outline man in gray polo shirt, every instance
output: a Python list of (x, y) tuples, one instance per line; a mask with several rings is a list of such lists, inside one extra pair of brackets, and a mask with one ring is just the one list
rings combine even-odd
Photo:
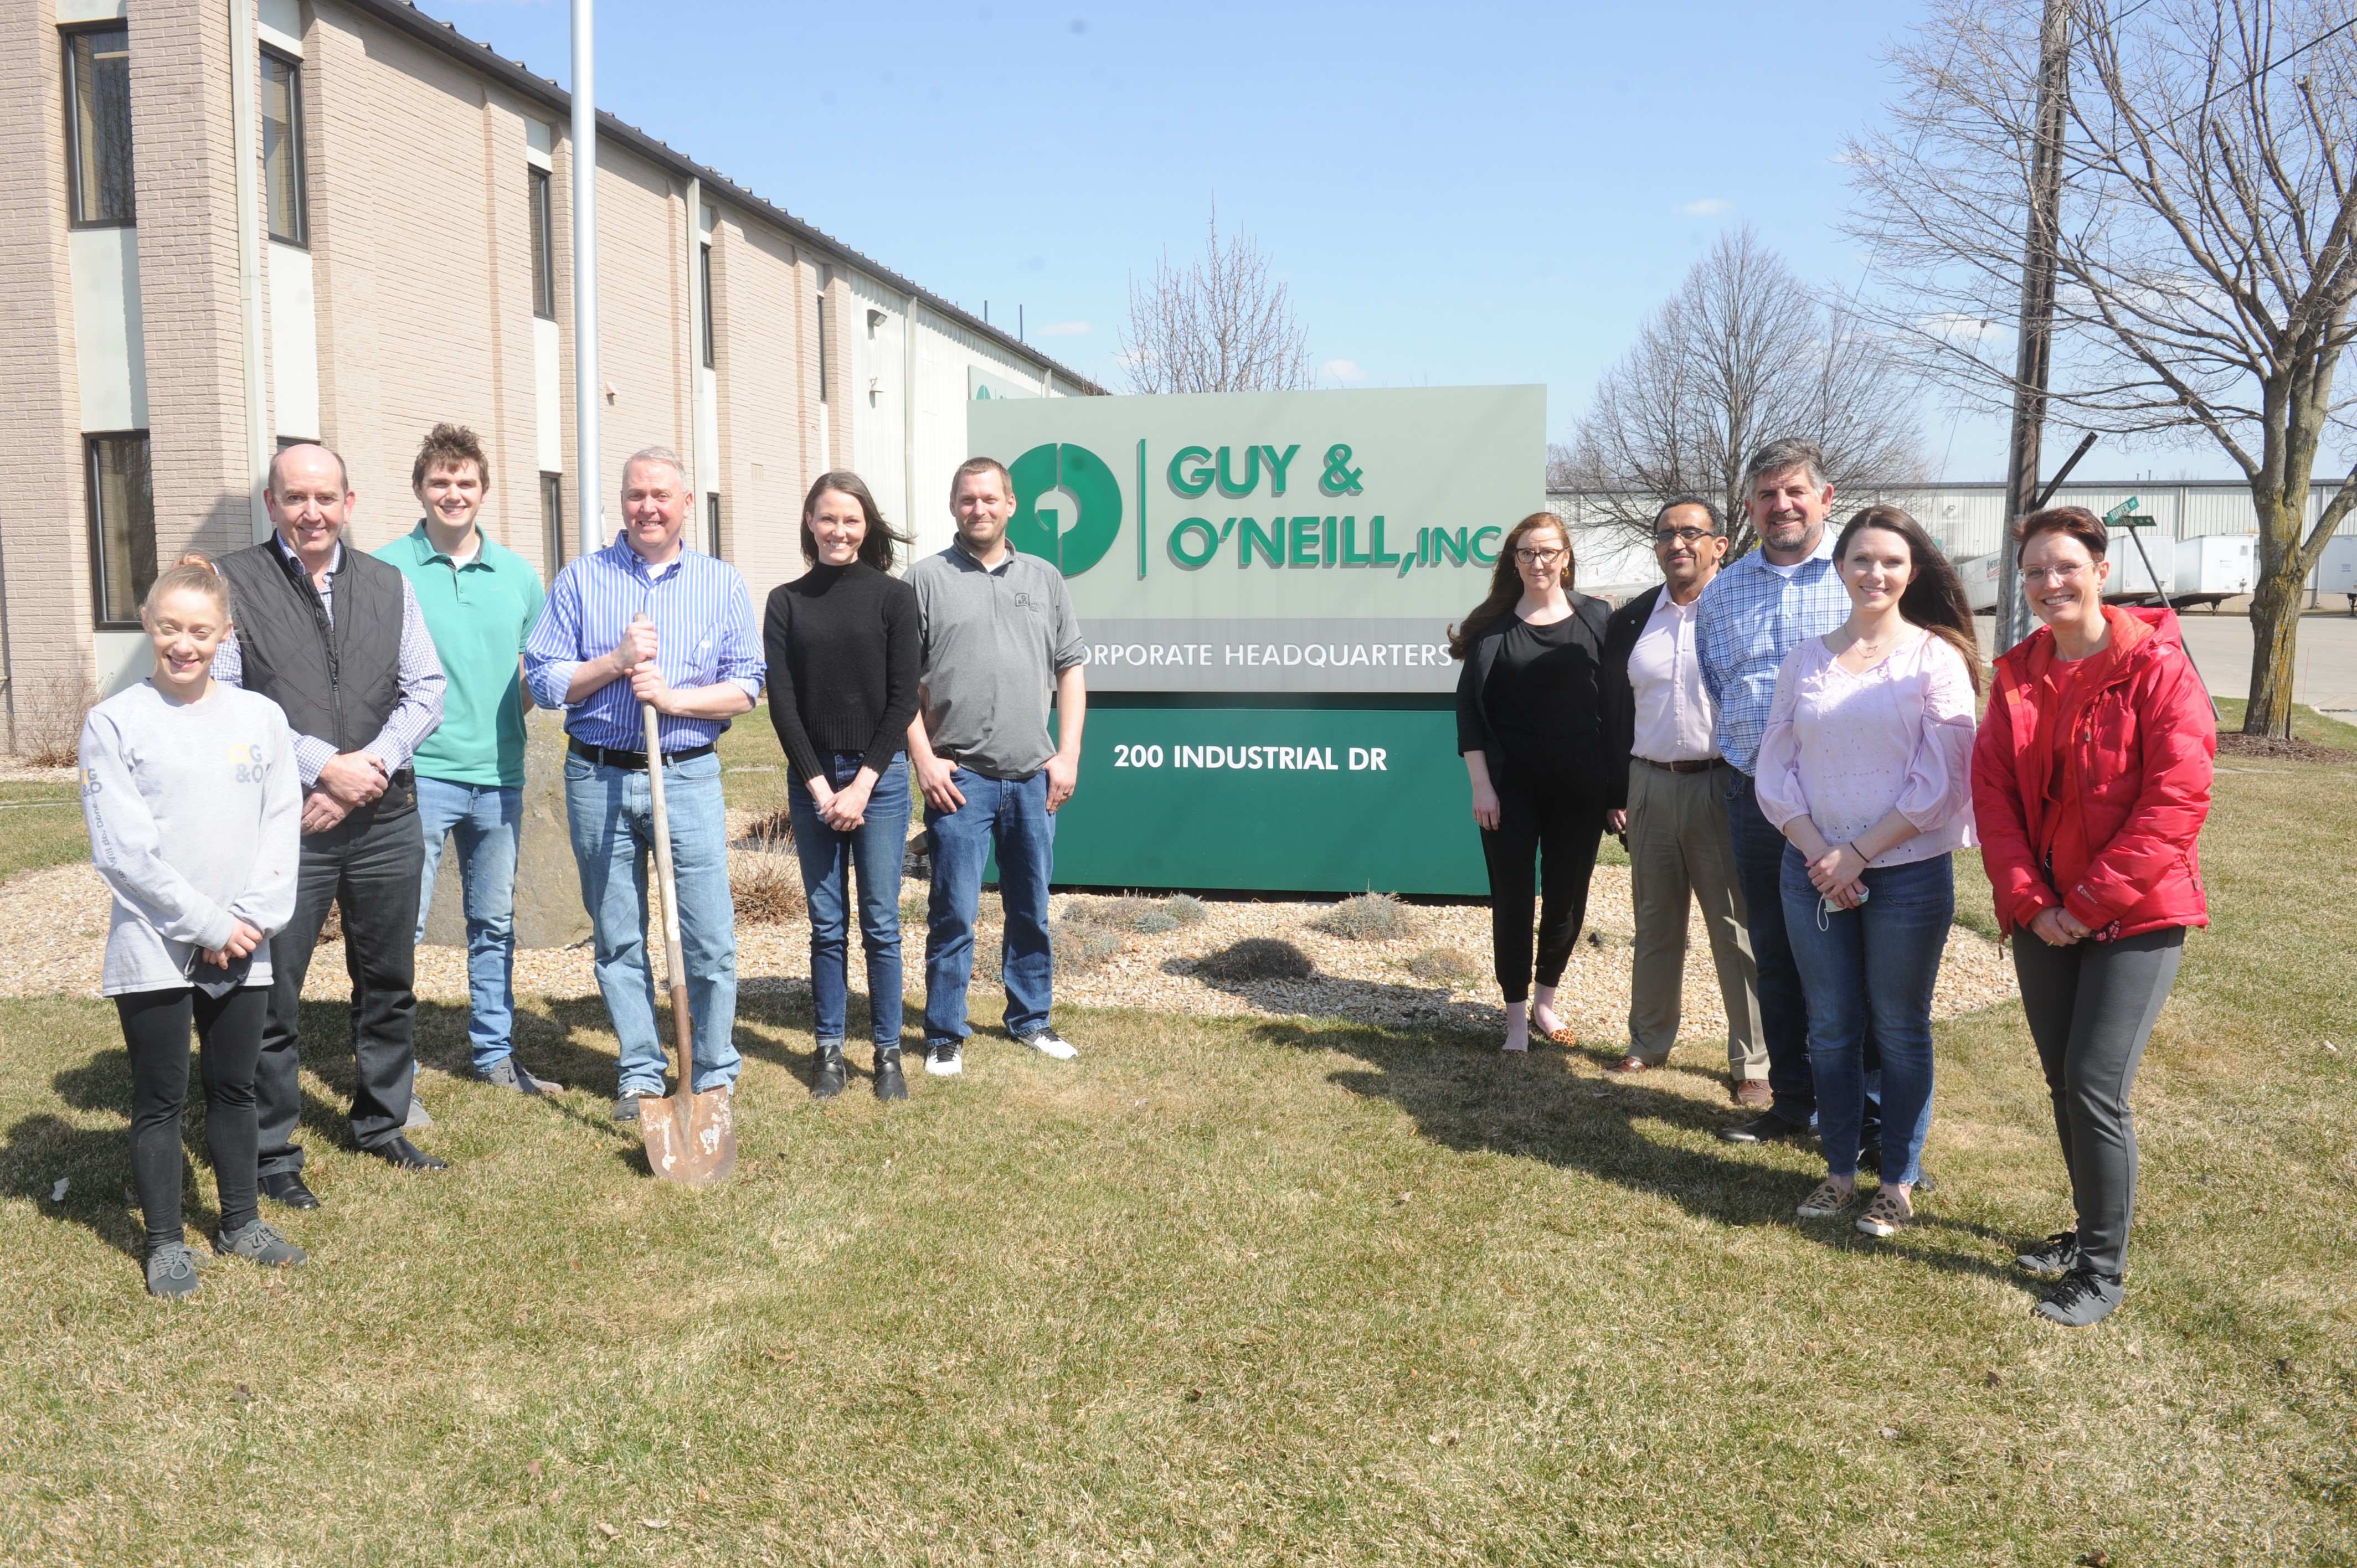
[[(1005, 1026), (1013, 1038), (1057, 1060), (1073, 1058), (1076, 1049), (1049, 1027), (1053, 968), (1047, 925), (1055, 813), (1075, 789), (1085, 709), (1082, 639), (1058, 568), (1011, 548), (1005, 533), (1017, 505), (1008, 471), (995, 459), (976, 457), (959, 466), (950, 500), (958, 532), (952, 547), (912, 564), (906, 577), (918, 595), (923, 650), (920, 714), (909, 730), (909, 756), (924, 799), (931, 878), (927, 947), (927, 1072), (940, 1077), (960, 1073), (981, 881), (986, 859), (996, 848), (1004, 915)], [(1048, 728), (1051, 696), (1061, 718), (1056, 737)]]

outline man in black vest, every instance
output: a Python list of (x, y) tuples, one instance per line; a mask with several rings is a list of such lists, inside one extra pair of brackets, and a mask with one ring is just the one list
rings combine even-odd
[(339, 456), (308, 443), (284, 449), (272, 464), (265, 497), (276, 531), (269, 540), (227, 557), (219, 568), (232, 588), (234, 628), (216, 657), (213, 676), (271, 698), (285, 711), (306, 792), (297, 898), (293, 920), (272, 940), (273, 979), (257, 1074), (260, 1187), (264, 1196), (296, 1209), (318, 1206), (301, 1176), (305, 1152), (294, 1141), (300, 1117), (298, 1004), (307, 971), (330, 904), (340, 907), (350, 987), (355, 1075), (350, 1125), (359, 1147), (401, 1168), (444, 1169), (404, 1136), (414, 1091), (414, 934), (424, 858), (411, 755), (439, 723), (446, 679), (412, 589), (397, 569), (340, 542), (354, 500)]

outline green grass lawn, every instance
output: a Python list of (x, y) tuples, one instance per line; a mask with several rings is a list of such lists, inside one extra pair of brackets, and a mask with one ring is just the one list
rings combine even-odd
[(78, 789), (72, 783), (44, 780), (0, 780), (0, 879), (16, 874), (88, 858), (89, 849)]
[[(960, 1080), (917, 1079), (908, 1105), (878, 1107), (862, 1073), (831, 1108), (806, 1099), (813, 1038), (800, 999), (746, 998), (739, 1175), (706, 1194), (658, 1186), (606, 1111), (614, 1045), (596, 1004), (530, 999), (519, 1037), (532, 1065), (579, 1088), (548, 1104), (430, 1076), (443, 1176), (404, 1177), (341, 1147), (340, 1008), (313, 1009), (308, 1144), (326, 1208), (286, 1223), (313, 1262), (286, 1276), (221, 1266), (194, 1303), (167, 1308), (140, 1293), (124, 1142), (128, 1075), (108, 1007), (80, 999), (0, 1004), (0, 1559), (10, 1563), (2357, 1563), (2357, 1238), (2348, 1196), (2357, 1175), (2357, 992), (2344, 910), (2357, 862), (2357, 768), (2251, 761), (2223, 774), (2203, 860), (2218, 926), (2197, 939), (2137, 1089), (2145, 1176), (2127, 1307), (2088, 1334), (2037, 1325), (2012, 1251), (2068, 1219), (2045, 1097), (2017, 1009), (2002, 1006), (1945, 1025), (1925, 1221), (1890, 1244), (1791, 1218), (1815, 1174), (1804, 1151), (1724, 1145), (1725, 1091), (1700, 1069), (1619, 1085), (1585, 1052), (1508, 1060), (1466, 1038), (1350, 1025), (1072, 1011), (1059, 1016), (1084, 1056), (1059, 1066), (984, 1036)], [(464, 1017), (429, 1006), (420, 1056), (444, 1073), (462, 1064)], [(189, 1223), (209, 1228), (213, 1194), (191, 1116)], [(1695, 1040), (1681, 1059), (1706, 1070), (1719, 1049)]]

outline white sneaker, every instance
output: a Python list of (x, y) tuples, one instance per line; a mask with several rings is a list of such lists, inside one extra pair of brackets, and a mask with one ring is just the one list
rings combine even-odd
[(925, 1069), (931, 1076), (955, 1076), (962, 1073), (962, 1047), (957, 1042), (933, 1044), (928, 1049)]
[(1043, 1028), (1031, 1034), (1017, 1036), (1018, 1042), (1053, 1059), (1071, 1060), (1077, 1056), (1077, 1048), (1060, 1036), (1051, 1028)]

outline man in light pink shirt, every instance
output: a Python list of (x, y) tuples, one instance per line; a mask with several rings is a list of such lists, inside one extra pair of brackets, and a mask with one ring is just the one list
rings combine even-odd
[(1739, 1105), (1768, 1106), (1768, 1068), (1744, 899), (1734, 856), (1726, 800), (1730, 774), (1716, 741), (1717, 706), (1703, 684), (1695, 623), (1701, 595), (1727, 552), (1728, 541), (1715, 506), (1698, 498), (1676, 498), (1660, 510), (1653, 524), (1654, 548), (1665, 582), (1634, 597), (1611, 616), (1605, 646), (1603, 678), (1615, 727), (1611, 744), (1629, 762), (1614, 770), (1609, 825), (1625, 834), (1631, 865), (1636, 928), (1628, 1052), (1611, 1070), (1632, 1075), (1664, 1066), (1679, 1029), (1690, 901), (1699, 904), (1712, 948), (1728, 1025), (1728, 1056), (1732, 1095)]

